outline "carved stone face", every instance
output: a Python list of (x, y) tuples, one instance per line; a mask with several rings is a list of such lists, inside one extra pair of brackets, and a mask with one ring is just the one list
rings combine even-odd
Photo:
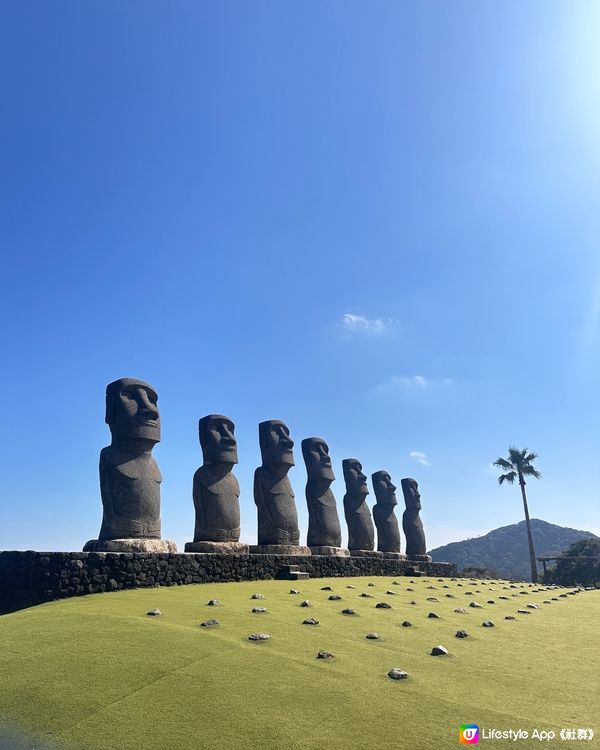
[(199, 437), (205, 463), (229, 463), (234, 464), (238, 463), (237, 448), (237, 442), (234, 435), (234, 423), (226, 416), (213, 414), (206, 416), (199, 420)]
[(327, 443), (323, 439), (316, 437), (311, 437), (302, 440), (302, 450), (309, 480), (313, 480), (318, 481), (322, 480), (333, 481), (335, 477), (331, 464), (331, 460)]
[(418, 488), (418, 484), (416, 480), (411, 478), (405, 478), (401, 480), (402, 488), (406, 506), (408, 508), (419, 510), (421, 509), (420, 497), (421, 498)]
[(362, 464), (357, 459), (351, 458), (349, 459), (344, 459), (342, 463), (344, 478), (346, 485), (346, 491), (349, 493), (356, 493), (365, 495), (369, 494), (367, 483), (367, 478), (362, 471)]
[(109, 427), (113, 436), (113, 440), (141, 439), (158, 443), (160, 439), (160, 417), (157, 404), (157, 393), (150, 385), (140, 380), (129, 378), (123, 378), (108, 384), (106, 391), (106, 415), (105, 420)]
[(397, 500), (395, 495), (396, 487), (392, 482), (390, 474), (386, 471), (381, 470), (372, 474), (372, 481), (375, 494), (379, 504), (397, 505)]
[(283, 464), (293, 466), (294, 464), (293, 447), (295, 442), (291, 439), (288, 427), (282, 421), (276, 420), (269, 420), (259, 424), (259, 438), (262, 460), (264, 465), (279, 465)]

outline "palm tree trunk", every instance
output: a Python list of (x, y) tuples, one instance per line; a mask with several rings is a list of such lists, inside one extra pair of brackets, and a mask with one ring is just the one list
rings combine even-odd
[(521, 490), (524, 508), (528, 540), (531, 569), (531, 576), (532, 582), (537, 583), (538, 581), (537, 567), (531, 529), (530, 520), (525, 489), (525, 481), (523, 477), (519, 477), (519, 481)]

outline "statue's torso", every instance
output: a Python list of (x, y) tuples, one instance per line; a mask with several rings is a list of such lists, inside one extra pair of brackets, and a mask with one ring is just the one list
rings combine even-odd
[(254, 498), (258, 511), (258, 541), (259, 545), (274, 544), (288, 544), (297, 545), (299, 541), (298, 519), (293, 490), (287, 474), (281, 478), (274, 477), (269, 470), (259, 466), (255, 473)]
[(423, 525), (418, 511), (407, 509), (403, 515), (403, 529), (406, 539), (406, 551), (407, 555), (415, 554), (426, 555), (426, 543)]
[(307, 542), (309, 546), (332, 546), (337, 547), (341, 546), (341, 531), (335, 498), (329, 487), (324, 491), (310, 481), (306, 487), (306, 494), (309, 516), (308, 538)]
[(373, 508), (373, 518), (377, 531), (377, 550), (385, 552), (400, 552), (400, 534), (398, 522), (394, 512), (396, 506), (389, 504), (376, 504)]
[(345, 517), (348, 528), (348, 549), (374, 550), (374, 528), (370, 510), (367, 504), (365, 495), (354, 495), (347, 493), (344, 497), (344, 505)]
[(104, 539), (133, 538), (160, 538), (160, 484), (162, 479), (157, 463), (150, 453), (136, 454), (110, 446), (102, 450), (100, 456), (100, 481), (103, 506), (103, 520), (99, 538)]
[(222, 476), (215, 475), (208, 466), (202, 466), (195, 472), (193, 484), (193, 497), (196, 514), (195, 534), (194, 541), (239, 541), (240, 532), (239, 483), (234, 474), (230, 472)]

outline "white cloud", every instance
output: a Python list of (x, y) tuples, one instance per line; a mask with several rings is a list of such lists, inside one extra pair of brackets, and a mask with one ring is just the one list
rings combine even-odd
[(410, 376), (393, 376), (385, 383), (381, 384), (376, 387), (376, 391), (380, 393), (386, 393), (411, 389), (418, 390), (423, 390), (436, 387), (448, 386), (455, 382), (450, 378), (436, 379), (427, 377), (417, 374)]
[(409, 455), (412, 458), (416, 459), (420, 463), (425, 466), (429, 466), (430, 464), (427, 456), (425, 452), (419, 451), (411, 451)]
[(375, 319), (369, 319), (362, 316), (350, 313), (345, 313), (339, 325), (347, 332), (360, 334), (373, 335), (381, 335), (396, 325), (396, 321), (392, 319), (377, 318)]

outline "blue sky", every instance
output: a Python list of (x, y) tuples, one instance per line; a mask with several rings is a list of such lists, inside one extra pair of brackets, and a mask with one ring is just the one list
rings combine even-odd
[(600, 90), (600, 8), (594, 2), (252, 2), (4, 2), (0, 27), (0, 171), (0, 288), (2, 369), (0, 549), (78, 549), (99, 532), (101, 511), (97, 472), (99, 450), (110, 441), (104, 418), (104, 386), (120, 376), (140, 377), (159, 392), (164, 437), (154, 452), (162, 471), (162, 534), (183, 546), (193, 535), (192, 475), (200, 462), (197, 418), (216, 411), (234, 419), (239, 443), (243, 540), (255, 541), (256, 519), (251, 477), (260, 460), (257, 423), (265, 419), (283, 418), (296, 442), (296, 466), (291, 473), (304, 537), (307, 524), (300, 439), (314, 434), (327, 439), (338, 479), (333, 486), (342, 513), (342, 458), (358, 457), (368, 474), (384, 467), (395, 480), (414, 475), (420, 484), (429, 547), (479, 534), (523, 518), (518, 488), (499, 487), (490, 464), (512, 444), (538, 451), (542, 480), (528, 484), (531, 515), (600, 534)]

